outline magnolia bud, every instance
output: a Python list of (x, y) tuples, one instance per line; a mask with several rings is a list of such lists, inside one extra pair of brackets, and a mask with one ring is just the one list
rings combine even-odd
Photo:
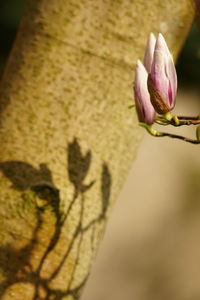
[(153, 33), (150, 33), (146, 48), (144, 58), (144, 65), (148, 73), (152, 72), (151, 71), (152, 64), (153, 60), (154, 53), (156, 41), (156, 39)]
[(177, 79), (176, 72), (172, 56), (169, 51), (166, 43), (161, 33), (158, 36), (156, 43), (155, 48), (152, 65), (151, 67), (151, 71), (148, 77), (148, 88), (150, 95), (151, 102), (157, 113), (164, 114), (170, 111), (174, 108), (175, 104), (177, 88)]
[(139, 121), (147, 124), (151, 124), (154, 122), (156, 115), (155, 111), (152, 105), (150, 100), (150, 96), (147, 87), (147, 79), (148, 75), (146, 70), (142, 63), (138, 59), (137, 63), (135, 77), (135, 82), (134, 91), (135, 97), (136, 109)]

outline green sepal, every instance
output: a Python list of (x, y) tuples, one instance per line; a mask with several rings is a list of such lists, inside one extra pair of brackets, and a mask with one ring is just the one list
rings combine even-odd
[(129, 104), (128, 109), (131, 109), (135, 107), (135, 104), (131, 104), (133, 105), (130, 105)]
[(166, 120), (171, 121), (173, 117), (171, 113), (172, 112), (168, 112), (162, 115)]
[(151, 127), (153, 126), (146, 123), (140, 122), (139, 125), (140, 126), (146, 129), (148, 133), (152, 135), (153, 136), (157, 136), (158, 132)]

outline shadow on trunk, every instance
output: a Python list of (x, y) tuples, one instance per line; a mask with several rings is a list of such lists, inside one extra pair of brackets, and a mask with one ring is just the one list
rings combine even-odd
[[(53, 182), (52, 172), (45, 163), (41, 163), (38, 170), (26, 162), (18, 161), (10, 161), (0, 162), (0, 170), (4, 175), (12, 184), (11, 188), (15, 189), (22, 192), (21, 197), (24, 198), (26, 194), (30, 192), (41, 201), (42, 205), (36, 207), (36, 215), (37, 221), (30, 240), (26, 245), (20, 249), (16, 249), (13, 245), (7, 244), (0, 247), (0, 267), (4, 276), (4, 281), (0, 283), (0, 297), (3, 297), (9, 287), (17, 283), (31, 283), (34, 287), (34, 294), (31, 300), (47, 300), (62, 299), (70, 294), (75, 300), (79, 298), (80, 292), (86, 281), (89, 274), (86, 275), (76, 287), (73, 283), (74, 277), (79, 261), (81, 249), (85, 233), (91, 230), (91, 247), (93, 247), (96, 225), (106, 220), (106, 215), (110, 197), (112, 181), (109, 168), (106, 163), (102, 163), (102, 169), (100, 178), (101, 182), (101, 209), (98, 215), (87, 224), (83, 225), (83, 217), (86, 212), (85, 205), (86, 194), (96, 182), (95, 179), (88, 184), (83, 183), (89, 171), (92, 160), (92, 154), (90, 150), (83, 156), (78, 140), (75, 137), (72, 142), (68, 144), (67, 151), (67, 174), (70, 181), (74, 188), (74, 194), (68, 206), (67, 210), (63, 213), (60, 207), (60, 192)], [(68, 220), (76, 201), (80, 201), (80, 212), (77, 216), (77, 224), (68, 246), (57, 265), (51, 272), (48, 278), (42, 276), (43, 265), (47, 260), (50, 265), (51, 263), (49, 256), (61, 240), (62, 229)], [(43, 215), (47, 207), (50, 207), (55, 217), (55, 227), (49, 239), (48, 245), (39, 259), (37, 266), (31, 262), (36, 247), (40, 242), (39, 237), (41, 228), (45, 226)], [(66, 288), (61, 290), (51, 287), (51, 283), (57, 276), (68, 259), (76, 241), (77, 248), (75, 261), (70, 280), (67, 284)], [(40, 295), (41, 288), (45, 292), (45, 296)]]

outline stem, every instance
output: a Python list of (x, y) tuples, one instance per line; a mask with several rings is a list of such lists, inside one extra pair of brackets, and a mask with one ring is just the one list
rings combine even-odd
[[(196, 116), (178, 116), (176, 117), (180, 120), (200, 120), (200, 114)], [(166, 113), (165, 115), (159, 114), (158, 113), (158, 117), (162, 119), (165, 119), (166, 121)]]
[(144, 123), (139, 123), (140, 126), (146, 129), (149, 134), (155, 137), (167, 137), (165, 136), (172, 138), (179, 139), (189, 143), (196, 144), (200, 144), (200, 140), (196, 140), (185, 137), (179, 135), (168, 133), (163, 132), (159, 132), (152, 128), (152, 125), (151, 125)]
[(198, 125), (200, 124), (200, 120), (198, 119), (193, 119), (195, 120), (189, 119), (185, 120), (181, 119), (180, 120), (178, 116), (178, 118), (179, 122), (175, 122), (175, 120), (173, 119), (169, 121), (165, 119), (159, 118), (155, 120), (156, 123), (162, 125), (166, 126), (167, 125), (171, 125), (177, 127), (186, 125), (187, 126), (194, 125)]
[(177, 125), (172, 124), (172, 125), (177, 126), (188, 125), (186, 126), (192, 125), (196, 125), (200, 124), (200, 120), (191, 120), (187, 119), (189, 120), (179, 120), (179, 124)]
[(189, 138), (174, 134), (161, 132), (157, 132), (155, 136), (154, 134), (153, 136), (158, 137), (163, 137), (167, 136), (168, 137), (182, 140), (189, 143), (196, 144), (200, 144), (200, 141), (198, 140), (194, 140)]
[(200, 115), (191, 117), (187, 116), (178, 116), (178, 119), (181, 120), (200, 120), (200, 116), (198, 116)]
[(161, 125), (165, 126), (170, 125), (170, 123), (165, 121), (166, 120), (156, 119), (155, 118), (155, 123)]

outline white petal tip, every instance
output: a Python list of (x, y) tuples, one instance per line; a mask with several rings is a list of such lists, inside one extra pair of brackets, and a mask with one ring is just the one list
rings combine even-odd
[(146, 73), (147, 73), (146, 69), (144, 65), (141, 61), (142, 60), (137, 60), (136, 67)]
[(154, 33), (151, 32), (149, 35), (149, 39), (156, 41), (156, 37), (155, 37)]
[(161, 45), (163, 46), (161, 47), (165, 47), (167, 50), (168, 48), (166, 41), (164, 37), (160, 32), (158, 35), (157, 43)]
[(137, 60), (136, 65), (137, 68), (143, 68), (144, 67), (142, 62), (140, 61), (142, 60)]
[(158, 38), (160, 38), (164, 39), (163, 35), (161, 34), (163, 33), (158, 33)]

